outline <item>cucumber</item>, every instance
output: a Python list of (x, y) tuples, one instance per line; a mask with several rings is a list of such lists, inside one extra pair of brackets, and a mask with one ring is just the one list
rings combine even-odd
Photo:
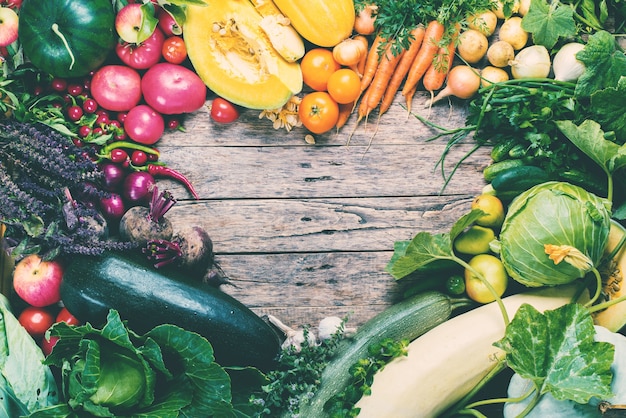
[(521, 144), (517, 144), (511, 148), (508, 152), (508, 156), (513, 159), (521, 158), (526, 156), (528, 152), (528, 147), (525, 145)]
[(517, 138), (510, 138), (498, 143), (493, 146), (490, 155), (494, 162), (498, 162), (509, 158), (509, 151), (515, 146), (517, 142)]
[(526, 165), (525, 160), (521, 159), (507, 159), (501, 161), (495, 162), (487, 166), (483, 171), (483, 176), (485, 181), (490, 182), (500, 173), (505, 171), (511, 168)]
[(571, 183), (599, 196), (607, 196), (607, 179), (592, 173), (574, 169), (559, 171), (559, 180)]
[(203, 336), (213, 345), (216, 361), (223, 366), (253, 366), (264, 370), (272, 367), (280, 351), (280, 339), (277, 332), (265, 321), (240, 302), (216, 288), (173, 270), (155, 270), (144, 257), (108, 252), (100, 256), (74, 256), (65, 270), (60, 291), (63, 303), (71, 313), (81, 320), (99, 326), (105, 323), (109, 309), (116, 309), (132, 331), (142, 334), (161, 324), (173, 324)]
[(386, 338), (391, 338), (398, 341), (404, 339), (413, 340), (450, 318), (454, 305), (451, 299), (445, 294), (435, 291), (428, 291), (404, 300), (393, 305), (375, 316), (360, 327), (352, 338), (344, 340), (323, 372), (319, 389), (307, 404), (300, 407), (299, 416), (306, 417), (323, 417), (327, 415), (324, 411), (324, 405), (334, 395), (343, 392), (350, 380), (350, 367), (360, 359), (367, 356), (369, 346)]
[(538, 184), (540, 184), (550, 180), (549, 174), (543, 169), (539, 167), (530, 165), (525, 165), (523, 166), (517, 166), (501, 172), (493, 178), (491, 184), (498, 196), (499, 193), (514, 192), (519, 192), (518, 194)]

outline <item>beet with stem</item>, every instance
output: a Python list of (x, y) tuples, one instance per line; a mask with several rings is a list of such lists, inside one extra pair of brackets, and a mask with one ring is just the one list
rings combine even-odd
[(155, 268), (162, 268), (168, 266), (177, 266), (195, 274), (204, 274), (214, 262), (213, 245), (209, 235), (204, 229), (198, 226), (187, 226), (177, 232), (171, 240), (150, 240), (143, 251), (154, 264)]
[(165, 217), (166, 212), (177, 202), (169, 191), (158, 193), (158, 188), (154, 186), (152, 197), (149, 208), (144, 206), (134, 206), (127, 210), (120, 220), (119, 229), (120, 238), (143, 245), (152, 240), (170, 240), (173, 235), (173, 228), (170, 220)]

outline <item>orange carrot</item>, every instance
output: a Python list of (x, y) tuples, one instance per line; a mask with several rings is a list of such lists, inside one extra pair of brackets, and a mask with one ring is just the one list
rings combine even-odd
[[(416, 89), (417, 85), (432, 62), (439, 49), (439, 43), (443, 36), (445, 28), (444, 25), (433, 19), (426, 27), (424, 37), (424, 42), (413, 62), (407, 76), (402, 92), (405, 97), (411, 90)], [(407, 107), (410, 108), (410, 104), (407, 99)]]
[(437, 55), (425, 73), (422, 81), (425, 89), (431, 93), (431, 98), (434, 94), (434, 91), (441, 89), (448, 73), (452, 66), (456, 49), (457, 36), (459, 32), (456, 30), (447, 46), (439, 48)]
[(369, 91), (367, 99), (367, 115), (378, 106), (389, 84), (391, 78), (404, 52), (402, 51), (394, 56), (393, 49), (394, 41), (390, 41), (386, 46), (385, 52), (378, 66), (377, 70), (368, 90)]
[(369, 50), (363, 72), (363, 76), (361, 80), (361, 93), (363, 93), (369, 86), (373, 79), (377, 69), (379, 61), (379, 52), (378, 54), (379, 47), (383, 40), (380, 36), (376, 36)]
[(440, 48), (436, 57), (427, 70), (422, 80), (425, 89), (433, 95), (435, 91), (440, 89), (443, 85), (446, 77), (451, 67), (456, 47), (455, 46), (454, 41), (451, 41), (447, 47), (442, 47)]
[(353, 102), (343, 104), (339, 104), (339, 116), (337, 121), (335, 125), (337, 132), (345, 125), (352, 113), (355, 103)]
[(387, 111), (391, 105), (395, 96), (407, 74), (413, 61), (421, 46), (423, 41), (425, 30), (424, 25), (419, 25), (410, 32), (412, 37), (409, 48), (406, 49), (397, 66), (390, 80), (381, 102), (379, 113), (381, 115)]
[[(364, 72), (367, 61), (368, 54), (364, 53), (359, 61), (356, 66), (356, 70), (359, 77), (363, 77)], [(362, 43), (365, 51), (366, 50), (367, 51), (369, 47), (369, 45), (368, 41), (366, 37), (362, 35), (358, 35), (353, 38), (353, 39)]]

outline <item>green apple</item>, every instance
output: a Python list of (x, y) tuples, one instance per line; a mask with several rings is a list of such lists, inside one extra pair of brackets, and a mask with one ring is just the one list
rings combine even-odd
[(465, 254), (474, 255), (488, 253), (490, 250), (489, 244), (495, 239), (495, 233), (493, 229), (477, 225), (473, 225), (457, 237), (454, 242), (454, 247), (455, 251)]
[(486, 214), (477, 220), (476, 219), (476, 224), (487, 227), (499, 228), (503, 223), (505, 216), (504, 206), (501, 200), (496, 196), (487, 194), (482, 194), (475, 197), (471, 204), (471, 209), (480, 209)]
[[(495, 296), (482, 279), (487, 281), (493, 288), (498, 296), (502, 296), (507, 288), (508, 282), (508, 276), (503, 264), (499, 258), (490, 254), (479, 254), (471, 258), (468, 264), (473, 270), (465, 269), (465, 285), (467, 295), (473, 300), (480, 303), (488, 303), (495, 300)], [(472, 270), (482, 277), (477, 277)]]

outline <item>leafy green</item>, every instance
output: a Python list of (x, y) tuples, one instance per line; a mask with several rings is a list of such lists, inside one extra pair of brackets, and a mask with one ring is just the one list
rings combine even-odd
[(592, 120), (587, 119), (577, 127), (572, 121), (558, 121), (557, 125), (570, 141), (580, 149), (594, 161), (604, 171), (607, 176), (609, 185), (608, 189), (609, 193), (608, 199), (613, 201), (613, 174), (618, 170), (626, 166), (626, 145), (619, 145), (609, 140), (605, 139), (605, 134), (598, 123)]
[(267, 373), (265, 383), (262, 387), (263, 394), (253, 396), (251, 403), (263, 405), (259, 414), (261, 416), (297, 416), (302, 405), (308, 402), (320, 385), (322, 374), (330, 359), (336, 351), (339, 343), (343, 338), (343, 324), (330, 339), (323, 341), (319, 344), (311, 344), (308, 335), (310, 331), (308, 327), (304, 327), (304, 340), (299, 351), (292, 345), (282, 351), (278, 360), (278, 366), (273, 370)]
[(610, 87), (616, 87), (621, 77), (626, 76), (626, 56), (622, 50), (620, 50), (613, 35), (606, 31), (600, 31), (590, 36), (587, 44), (584, 49), (577, 53), (576, 58), (585, 65), (585, 71), (578, 81), (576, 88), (576, 95), (582, 97), (588, 97), (598, 90)]
[(622, 76), (615, 87), (608, 87), (602, 90), (598, 90), (591, 95), (590, 115), (592, 119), (600, 123), (605, 131), (614, 131), (615, 135), (615, 141), (620, 144), (626, 143), (626, 114), (624, 111), (624, 103), (626, 103), (626, 76)]
[(564, 5), (557, 1), (548, 3), (546, 0), (532, 0), (528, 13), (522, 18), (522, 28), (532, 34), (533, 44), (542, 45), (549, 49), (553, 48), (559, 39), (574, 36), (577, 32), (575, 22), (573, 18), (573, 11), (571, 7)]
[(371, 387), (375, 374), (382, 369), (392, 360), (399, 357), (408, 355), (408, 340), (396, 341), (390, 338), (386, 338), (379, 342), (371, 344), (368, 348), (368, 356), (360, 359), (350, 367), (351, 381), (341, 393), (337, 393), (330, 398), (325, 405), (325, 409), (331, 417), (351, 417), (358, 416), (360, 409), (355, 407), (356, 403), (363, 397), (371, 394)]
[(21, 416), (32, 410), (48, 406), (58, 401), (58, 393), (56, 383), (49, 367), (43, 364), (44, 357), (41, 350), (32, 338), (20, 324), (9, 308), (9, 303), (6, 297), (0, 294), (0, 416)]
[(107, 318), (107, 322), (102, 329), (96, 329), (92, 325), (72, 326), (65, 323), (54, 324), (49, 335), (60, 337), (52, 352), (46, 359), (45, 363), (59, 367), (62, 373), (64, 402), (33, 412), (30, 417), (78, 417), (84, 411), (96, 416), (111, 417), (128, 415), (169, 417), (188, 416), (238, 416), (232, 404), (231, 383), (228, 373), (214, 361), (213, 350), (209, 342), (201, 336), (170, 324), (159, 325), (142, 336), (137, 335), (127, 328), (116, 311), (110, 310)]
[(394, 246), (394, 253), (390, 261), (386, 267), (386, 271), (390, 273), (394, 278), (399, 279), (403, 278), (414, 272), (424, 268), (430, 264), (440, 260), (453, 260), (456, 258), (454, 254), (452, 244), (458, 235), (462, 232), (479, 218), (485, 214), (482, 210), (474, 209), (457, 220), (449, 233), (445, 233), (431, 234), (427, 232), (418, 232), (411, 241), (404, 241), (396, 242)]
[(505, 337), (493, 344), (506, 352), (508, 365), (519, 375), (532, 381), (535, 387), (537, 396), (550, 392), (558, 400), (570, 400), (581, 403), (586, 403), (594, 396), (604, 399), (612, 397), (610, 384), (612, 379), (611, 365), (614, 357), (614, 346), (609, 343), (593, 341), (595, 332), (592, 319), (587, 309), (578, 304), (567, 304), (560, 308), (546, 311), (542, 314), (529, 304), (523, 304), (505, 331)]

